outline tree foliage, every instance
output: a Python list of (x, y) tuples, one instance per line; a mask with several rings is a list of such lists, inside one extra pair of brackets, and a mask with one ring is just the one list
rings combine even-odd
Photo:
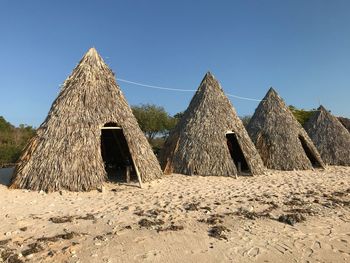
[(35, 129), (29, 126), (22, 124), (17, 127), (13, 126), (8, 122), (0, 115), (0, 166), (10, 163), (15, 163), (18, 159), (23, 149), (27, 143), (30, 138), (35, 135)]
[(164, 108), (153, 104), (143, 104), (139, 106), (132, 106), (133, 113), (136, 118), (141, 129), (145, 134), (149, 140), (153, 140), (157, 136), (166, 136), (172, 128), (173, 129), (176, 123), (176, 119), (172, 117), (166, 112)]
[(289, 108), (293, 114), (294, 116), (302, 126), (306, 123), (313, 113), (314, 113), (315, 109), (309, 110), (299, 109), (292, 105), (290, 105)]
[(244, 126), (247, 127), (250, 121), (252, 116), (250, 115), (246, 115), (242, 117), (239, 118), (242, 120)]
[(176, 119), (176, 123), (177, 122), (184, 116), (184, 112), (179, 112), (177, 113), (172, 117)]

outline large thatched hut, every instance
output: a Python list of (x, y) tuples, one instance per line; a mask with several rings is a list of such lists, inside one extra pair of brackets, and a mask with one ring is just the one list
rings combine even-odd
[(235, 111), (219, 84), (212, 74), (208, 72), (205, 76), (190, 103), (189, 106), (175, 128), (171, 133), (165, 144), (164, 148), (161, 154), (161, 164), (162, 168), (166, 174), (173, 173), (178, 173), (190, 175), (195, 175), (234, 176), (238, 174), (258, 174), (263, 173), (264, 167), (261, 159), (246, 131), (241, 120), (237, 116)]
[(10, 188), (25, 188), (35, 190), (54, 191), (62, 189), (73, 191), (87, 191), (101, 187), (102, 183), (109, 178), (118, 180), (129, 174), (132, 179), (144, 182), (161, 177), (162, 173), (158, 162), (148, 142), (140, 128), (127, 102), (115, 80), (114, 74), (105, 63), (93, 47), (87, 52), (68, 78), (64, 83), (59, 95), (53, 103), (46, 119), (38, 129), (36, 135), (29, 143), (23, 153), (15, 170)]
[(314, 143), (320, 154), (323, 160), (326, 164), (333, 165), (350, 165), (350, 134), (345, 127), (341, 124), (339, 120), (329, 112), (322, 106), (320, 106), (305, 124), (304, 127), (310, 137)]
[(297, 170), (310, 169), (314, 167), (324, 167), (324, 164), (315, 146), (299, 122), (294, 117), (292, 113), (273, 88), (271, 88), (258, 106), (247, 127), (248, 133), (255, 144), (265, 165), (270, 169), (285, 170)]

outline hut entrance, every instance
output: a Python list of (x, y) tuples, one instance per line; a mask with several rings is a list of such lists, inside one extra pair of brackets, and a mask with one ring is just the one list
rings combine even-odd
[(128, 145), (123, 132), (122, 128), (115, 126), (111, 124), (106, 124), (101, 130), (101, 151), (107, 175), (110, 181), (131, 183), (129, 181), (138, 181), (137, 172), (130, 153)]
[(238, 174), (245, 175), (251, 174), (251, 172), (246, 160), (246, 159), (240, 146), (237, 137), (235, 133), (226, 133), (227, 145), (231, 156), (237, 169)]
[(304, 151), (307, 157), (310, 161), (313, 167), (316, 168), (320, 168), (321, 166), (313, 152), (308, 145), (306, 141), (303, 136), (299, 135), (299, 139), (303, 148)]

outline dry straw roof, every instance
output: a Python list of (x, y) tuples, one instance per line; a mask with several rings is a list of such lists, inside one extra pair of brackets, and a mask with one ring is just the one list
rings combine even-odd
[(161, 177), (162, 173), (158, 162), (148, 142), (140, 128), (125, 98), (115, 80), (114, 74), (105, 63), (93, 47), (87, 52), (68, 78), (64, 83), (59, 95), (53, 103), (46, 119), (38, 129), (36, 135), (27, 146), (20, 159), (12, 179), (11, 188), (26, 188), (35, 190), (54, 191), (62, 189), (74, 191), (85, 191), (99, 188), (107, 178), (101, 153), (101, 128), (107, 123), (114, 123), (122, 128), (135, 166), (143, 182)]
[(322, 106), (320, 106), (317, 111), (313, 114), (305, 125), (305, 129), (314, 143), (320, 153), (323, 160), (326, 164), (333, 165), (350, 165), (350, 133), (346, 129), (339, 121), (338, 119), (329, 112)]
[(264, 167), (261, 159), (247, 133), (242, 122), (237, 116), (235, 111), (219, 84), (212, 74), (208, 72), (205, 76), (196, 92), (183, 116), (175, 128), (171, 133), (165, 144), (163, 152), (161, 154), (161, 165), (165, 173), (178, 173), (190, 175), (200, 175), (233, 176), (237, 174), (237, 168), (234, 163), (227, 145), (226, 132), (234, 132), (237, 137), (239, 143), (250, 170), (251, 174), (258, 174), (263, 173)]
[(350, 132), (350, 119), (342, 117), (338, 117), (338, 119), (345, 128)]
[(324, 164), (315, 146), (299, 122), (294, 117), (290, 110), (278, 95), (274, 89), (271, 88), (258, 106), (247, 127), (248, 132), (256, 146), (264, 163), (268, 168), (280, 170), (309, 169), (313, 168), (313, 164), (316, 166), (324, 167)]

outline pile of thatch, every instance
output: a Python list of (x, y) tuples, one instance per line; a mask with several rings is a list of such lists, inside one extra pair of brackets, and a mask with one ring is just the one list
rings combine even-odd
[(338, 119), (345, 128), (350, 132), (350, 119), (343, 117), (338, 117)]
[(246, 131), (241, 120), (237, 117), (236, 113), (217, 80), (208, 71), (191, 101), (189, 106), (175, 128), (171, 133), (165, 144), (164, 148), (160, 156), (162, 169), (167, 173), (178, 173), (190, 175), (200, 175), (233, 176), (237, 174), (237, 169), (228, 149), (226, 135), (227, 132), (233, 132), (237, 137), (241, 149), (247, 162), (251, 174), (258, 174), (263, 173), (264, 167), (261, 159)]
[(138, 125), (137, 121), (133, 115), (131, 110), (115, 80), (114, 74), (104, 62), (95, 49), (91, 48), (86, 54), (65, 82), (59, 95), (54, 102), (46, 119), (39, 128), (36, 135), (25, 149), (16, 168), (12, 181), (11, 188), (26, 188), (36, 190), (53, 191), (64, 189), (75, 191), (84, 191), (99, 188), (107, 178), (103, 160), (101, 156), (101, 128), (107, 123), (113, 123), (122, 128), (136, 169), (140, 178), (144, 182), (161, 177), (162, 173), (158, 162), (147, 140)]
[(284, 102), (278, 95), (274, 89), (270, 88), (268, 92), (257, 108), (248, 125), (247, 129), (249, 134), (256, 146), (265, 165), (270, 169), (287, 170), (310, 169), (314, 167), (324, 167), (324, 164), (316, 148), (307, 134), (299, 122), (295, 118)]
[(350, 165), (350, 134), (342, 124), (338, 120), (338, 119), (329, 112), (321, 105), (318, 109), (310, 118), (304, 125), (305, 129), (314, 143), (318, 150), (323, 160), (326, 164), (333, 165)]

